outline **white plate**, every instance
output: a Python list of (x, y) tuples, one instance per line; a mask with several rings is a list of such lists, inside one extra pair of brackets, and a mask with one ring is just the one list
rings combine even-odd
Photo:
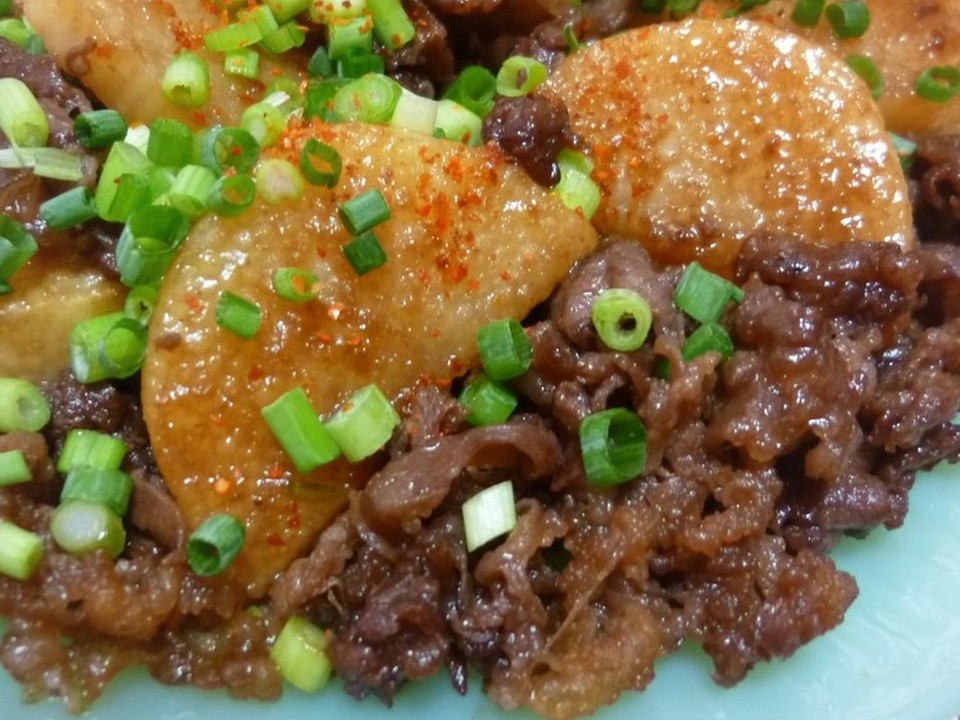
[[(840, 628), (804, 647), (789, 660), (758, 667), (737, 687), (723, 690), (711, 682), (709, 660), (696, 649), (687, 649), (658, 663), (656, 679), (645, 693), (629, 695), (594, 716), (600, 720), (880, 720), (948, 720), (960, 714), (960, 468), (942, 466), (934, 472), (921, 475), (910, 497), (911, 507), (904, 528), (890, 533), (878, 528), (864, 541), (847, 540), (833, 553), (838, 565), (856, 575), (861, 592)], [(232, 720), (298, 720), (309, 718), (412, 720), (441, 717), (486, 720), (533, 717), (527, 713), (504, 714), (487, 701), (476, 686), (464, 699), (456, 695), (444, 678), (403, 688), (390, 712), (374, 699), (359, 704), (334, 687), (319, 696), (307, 696), (290, 689), (277, 704), (235, 701), (224, 693), (160, 686), (141, 671), (130, 671), (116, 679), (85, 720), (205, 720), (228, 717)], [(0, 673), (0, 716), (5, 720), (70, 720), (55, 699), (30, 706), (18, 702), (18, 688), (7, 675)]]

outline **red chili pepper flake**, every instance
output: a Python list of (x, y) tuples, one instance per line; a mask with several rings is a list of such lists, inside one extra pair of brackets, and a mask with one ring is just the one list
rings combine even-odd
[(503, 281), (508, 282), (513, 279), (512, 273), (508, 270), (502, 270), (500, 273), (500, 277)]
[(213, 489), (216, 494), (222, 497), (228, 494), (232, 487), (232, 482), (224, 478), (217, 478), (213, 485)]
[(471, 292), (475, 292), (479, 290), (480, 286), (479, 280), (475, 278), (471, 278), (467, 284), (468, 290)]
[(184, 300), (187, 306), (192, 312), (197, 313), (201, 312), (204, 308), (204, 303), (198, 299), (195, 295), (189, 294), (185, 296)]
[(326, 345), (332, 342), (333, 339), (332, 336), (324, 332), (317, 332), (315, 335), (316, 338), (321, 345)]
[(266, 537), (266, 541), (268, 545), (275, 547), (282, 547), (286, 545), (286, 541), (276, 533), (269, 533)]
[(262, 366), (258, 364), (254, 364), (250, 369), (247, 376), (249, 381), (256, 381), (261, 379), (265, 376), (265, 372)]
[(273, 463), (268, 467), (267, 472), (267, 476), (271, 479), (279, 480), (283, 478), (285, 473), (283, 468), (280, 463)]
[(355, 333), (347, 338), (344, 342), (345, 345), (352, 347), (359, 347), (363, 342), (363, 336), (359, 333)]

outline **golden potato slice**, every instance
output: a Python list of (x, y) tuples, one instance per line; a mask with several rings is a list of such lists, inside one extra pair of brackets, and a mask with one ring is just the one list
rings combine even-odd
[(715, 270), (728, 273), (743, 237), (756, 233), (790, 234), (821, 242), (835, 243), (856, 240), (886, 240), (908, 245), (914, 240), (906, 182), (884, 129), (882, 117), (859, 79), (834, 55), (796, 36), (750, 21), (693, 20), (635, 29), (609, 38), (568, 57), (551, 78), (548, 86), (568, 104), (573, 128), (590, 141), (596, 154), (596, 177), (605, 197), (593, 223), (601, 232), (642, 238), (656, 257), (665, 262), (684, 262), (697, 257)]
[[(277, 206), (258, 204), (236, 219), (205, 218), (195, 227), (163, 284), (143, 374), (143, 409), (163, 477), (192, 525), (217, 512), (228, 512), (244, 520), (249, 539), (233, 570), (254, 595), (264, 592), (274, 574), (303, 552), (344, 501), (344, 485), (362, 482), (373, 469), (370, 462), (349, 466), (341, 459), (303, 477), (295, 472), (260, 415), (260, 409), (287, 391), (302, 385), (318, 413), (327, 416), (355, 389), (374, 382), (391, 398), (422, 381), (447, 381), (476, 362), (475, 335), (480, 325), (504, 316), (521, 317), (547, 296), (573, 263), (596, 246), (592, 227), (491, 148), (472, 148), (380, 127), (338, 124), (314, 130), (342, 154), (343, 172), (335, 190), (309, 186), (303, 201)], [(384, 265), (359, 278), (340, 250), (350, 237), (338, 218), (337, 205), (369, 188), (382, 190), (393, 217), (374, 231), (389, 258)], [(222, 291), (230, 291), (257, 303), (262, 310), (262, 327), (250, 341), (216, 326), (215, 312)], [(284, 266), (306, 268), (320, 277), (319, 298), (305, 304), (281, 300), (270, 287), (273, 271)]]
[[(900, 133), (923, 132), (960, 132), (960, 96), (941, 104), (921, 98), (914, 91), (916, 77), (929, 67), (943, 65), (960, 66), (960, 0), (870, 0), (867, 4), (870, 11), (870, 26), (861, 38), (839, 39), (824, 18), (813, 28), (799, 27), (790, 18), (796, 0), (772, 0), (767, 4), (751, 9), (746, 17), (766, 22), (804, 37), (833, 51), (841, 57), (855, 54), (868, 56), (874, 61), (884, 78), (887, 87), (878, 102), (889, 130)], [(701, 2), (697, 14), (713, 16), (738, 6), (735, 0)]]
[[(212, 3), (199, 0), (126, 0), (119, 2), (104, 0), (22, 0), (24, 16), (34, 25), (48, 49), (67, 72), (79, 75), (84, 85), (106, 105), (121, 112), (128, 121), (147, 123), (157, 117), (176, 118), (195, 127), (206, 124), (238, 122), (244, 107), (262, 97), (264, 87), (281, 75), (299, 78), (301, 71), (296, 68), (297, 53), (273, 57), (262, 53), (259, 74), (261, 82), (229, 78), (222, 72), (223, 56), (203, 49), (202, 34), (223, 25)], [(207, 60), (210, 73), (211, 97), (206, 105), (196, 110), (178, 107), (168, 102), (161, 93), (161, 80), (172, 57), (182, 49), (193, 50)]]
[(117, 282), (106, 278), (85, 259), (71, 251), (45, 247), (12, 277), (14, 292), (0, 298), (0, 376), (19, 377), (34, 380), (54, 378), (70, 366), (68, 345), (69, 335), (74, 325), (82, 320), (123, 308), (124, 288)]

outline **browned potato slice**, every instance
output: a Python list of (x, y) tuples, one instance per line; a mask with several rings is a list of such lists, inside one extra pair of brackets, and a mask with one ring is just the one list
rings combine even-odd
[[(195, 0), (126, 0), (119, 2), (104, 0), (23, 0), (24, 15), (34, 25), (58, 63), (69, 72), (80, 75), (84, 85), (106, 105), (121, 112), (128, 121), (147, 123), (159, 116), (179, 119), (192, 125), (237, 122), (244, 108), (262, 97), (264, 84), (276, 80), (277, 74), (298, 77), (295, 55), (271, 57), (262, 54), (260, 65), (260, 83), (229, 78), (222, 73), (223, 56), (205, 51), (202, 41), (203, 32), (222, 26), (212, 3)], [(180, 108), (166, 101), (161, 91), (161, 80), (172, 57), (181, 49), (193, 49), (208, 61), (211, 84), (211, 100), (199, 110)]]
[[(547, 296), (573, 263), (596, 245), (596, 235), (590, 225), (492, 149), (468, 147), (380, 127), (340, 125), (319, 128), (322, 139), (340, 150), (344, 169), (336, 189), (309, 187), (305, 200), (274, 207), (258, 204), (237, 219), (206, 218), (196, 226), (164, 282), (142, 379), (145, 415), (159, 465), (168, 485), (192, 526), (216, 512), (231, 512), (245, 522), (249, 540), (234, 569), (254, 595), (263, 592), (274, 574), (303, 552), (344, 501), (344, 484), (362, 481), (372, 470), (369, 462), (351, 467), (341, 460), (304, 476), (297, 475), (259, 414), (261, 408), (295, 386), (302, 385), (320, 415), (328, 415), (353, 390), (374, 382), (391, 398), (422, 381), (447, 381), (476, 362), (475, 333), (480, 326), (501, 316), (521, 317)], [(337, 214), (338, 204), (369, 188), (380, 188), (392, 210), (392, 218), (375, 231), (389, 258), (383, 266), (359, 278), (340, 250), (349, 237)], [(217, 326), (214, 311), (223, 290), (254, 300), (262, 308), (263, 324), (254, 338), (246, 341)], [(305, 303), (284, 302), (271, 289), (272, 272), (283, 266), (306, 268), (320, 276), (319, 299)]]
[(98, 315), (116, 311), (123, 306), (124, 291), (119, 283), (106, 278), (86, 260), (68, 251), (59, 251), (54, 248), (44, 248), (25, 266), (14, 275), (11, 282), (15, 292), (0, 298), (0, 376), (13, 376), (36, 380), (53, 378), (69, 367), (68, 341), (70, 332), (77, 322)]
[(909, 246), (914, 236), (906, 183), (883, 127), (883, 120), (859, 79), (830, 53), (795, 36), (749, 21), (692, 20), (632, 30), (609, 38), (568, 57), (550, 79), (550, 88), (568, 104), (573, 128), (593, 144), (604, 200), (593, 222), (601, 232), (643, 238), (651, 252), (665, 262), (683, 262), (697, 257), (718, 271), (728, 272), (743, 238), (754, 233), (786, 233), (825, 243), (883, 239)]
[[(920, 132), (960, 132), (960, 96), (944, 104), (928, 101), (916, 95), (914, 88), (916, 77), (930, 66), (947, 65), (960, 66), (960, 0), (871, 0), (867, 3), (871, 18), (869, 27), (861, 38), (839, 39), (824, 18), (812, 29), (799, 27), (790, 18), (796, 0), (772, 0), (768, 4), (752, 8), (747, 17), (767, 22), (805, 37), (845, 57), (852, 54), (866, 55), (874, 61), (884, 78), (887, 88), (878, 101), (889, 129), (899, 133)], [(702, 2), (697, 13), (715, 15), (719, 11), (730, 10), (739, 4), (733, 0)]]

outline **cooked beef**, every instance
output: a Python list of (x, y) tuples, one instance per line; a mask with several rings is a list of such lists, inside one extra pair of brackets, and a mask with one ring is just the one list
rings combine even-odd
[(561, 101), (547, 96), (534, 94), (520, 97), (500, 97), (483, 123), (483, 137), (485, 141), (492, 142), (507, 154), (515, 158), (533, 179), (542, 185), (549, 186), (555, 185), (560, 179), (556, 156), (563, 147), (576, 145), (577, 140), (569, 124), (569, 118), (566, 108)]
[(960, 234), (960, 135), (924, 137), (920, 139), (910, 175), (914, 182), (914, 218), (920, 232), (929, 237), (956, 242)]

